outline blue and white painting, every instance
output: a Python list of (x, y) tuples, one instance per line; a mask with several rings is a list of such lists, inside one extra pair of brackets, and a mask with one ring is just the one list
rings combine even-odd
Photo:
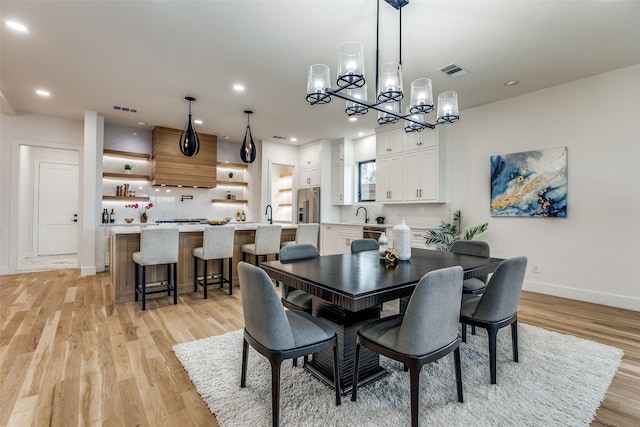
[(567, 147), (560, 147), (533, 151), (491, 156), (491, 216), (563, 217), (567, 217)]

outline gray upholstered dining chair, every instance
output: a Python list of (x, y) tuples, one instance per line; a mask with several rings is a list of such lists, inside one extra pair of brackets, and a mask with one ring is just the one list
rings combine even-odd
[(463, 402), (463, 397), (458, 329), (458, 322), (460, 306), (460, 295), (462, 290), (463, 270), (459, 265), (430, 272), (423, 276), (414, 290), (405, 313), (377, 320), (367, 324), (358, 330), (356, 347), (352, 394), (351, 401), (356, 401), (357, 397), (360, 350), (361, 346), (402, 363), (408, 368), (410, 377), (411, 421), (413, 427), (418, 425), (419, 411), (419, 385), (420, 373), (423, 365), (439, 359), (453, 352), (454, 356), (458, 402)]
[[(289, 309), (301, 310), (311, 314), (312, 308), (312, 295), (299, 289), (296, 289), (284, 284), (282, 288), (282, 304)], [(318, 257), (319, 253), (315, 246), (308, 244), (299, 244), (295, 245), (288, 245), (282, 248), (280, 252), (280, 260), (282, 264)]]
[[(449, 249), (450, 252), (462, 255), (468, 255), (486, 257), (490, 257), (490, 248), (487, 242), (481, 241), (459, 240), (454, 242), (453, 242)], [(463, 293), (477, 295), (483, 292), (487, 282), (487, 275), (477, 278), (471, 278), (463, 280)]]
[[(151, 294), (166, 292), (169, 297), (173, 290), (174, 304), (177, 304), (177, 266), (179, 255), (179, 232), (178, 228), (152, 227), (146, 227), (141, 230), (140, 243), (140, 250), (133, 253), (132, 258), (135, 264), (135, 300), (141, 299), (141, 306), (142, 310), (146, 310), (146, 295)], [(158, 288), (151, 290), (147, 290), (147, 282), (146, 267), (153, 265), (160, 265), (167, 264), (167, 282), (166, 287)], [(141, 276), (139, 270), (141, 266)]]
[[(194, 259), (194, 292), (197, 291), (199, 282), (197, 273), (199, 259), (203, 261), (203, 278), (201, 283), (203, 287), (204, 300), (208, 298), (207, 289), (209, 285), (214, 285), (218, 284), (222, 288), (225, 282), (229, 284), (229, 295), (232, 295), (233, 283), (233, 257), (234, 247), (235, 227), (229, 225), (204, 228), (203, 236), (203, 246), (194, 248), (192, 252)], [(207, 265), (209, 260), (219, 260), (220, 270), (220, 276), (219, 280), (212, 282), (208, 282)], [(224, 259), (228, 259), (228, 273), (226, 279), (224, 276)]]
[(241, 261), (238, 265), (239, 280), (242, 291), (242, 304), (245, 327), (244, 332), (241, 378), (241, 387), (246, 387), (246, 380), (249, 345), (268, 359), (271, 365), (272, 413), (272, 426), (279, 426), (280, 386), (280, 375), (281, 365), (284, 360), (308, 355), (323, 350), (333, 348), (333, 369), (336, 406), (341, 404), (337, 354), (337, 336), (333, 329), (323, 320), (297, 310), (285, 310), (269, 277), (264, 270)]
[(487, 329), (489, 344), (490, 376), (491, 384), (496, 384), (496, 350), (497, 332), (501, 328), (511, 325), (513, 360), (518, 363), (517, 318), (517, 310), (526, 269), (527, 257), (522, 256), (508, 259), (500, 263), (491, 277), (482, 295), (463, 295), (460, 313), (460, 321), (462, 325), (462, 340), (466, 343), (466, 324)]
[(351, 253), (357, 253), (365, 251), (374, 250), (378, 250), (379, 248), (378, 242), (374, 239), (370, 238), (365, 238), (361, 239), (356, 239), (351, 241)]
[(254, 243), (244, 244), (240, 247), (243, 255), (243, 261), (246, 261), (246, 254), (251, 254), (255, 256), (255, 265), (258, 266), (260, 261), (260, 257), (267, 259), (269, 254), (275, 254), (277, 260), (280, 249), (280, 245), (282, 230), (282, 225), (277, 224), (275, 225), (257, 225)]
[(296, 231), (296, 237), (294, 241), (287, 241), (282, 243), (282, 247), (290, 245), (310, 244), (317, 248), (318, 244), (319, 227), (319, 223), (307, 223), (303, 224), (299, 224)]

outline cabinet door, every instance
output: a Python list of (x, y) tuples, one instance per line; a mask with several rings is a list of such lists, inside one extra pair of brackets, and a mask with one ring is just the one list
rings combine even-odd
[(311, 167), (320, 165), (321, 157), (321, 153), (322, 145), (315, 145), (313, 146), (305, 147), (300, 149), (299, 154), (299, 166), (302, 168)]
[(339, 248), (338, 231), (338, 227), (333, 225), (324, 225), (322, 229), (322, 242), (321, 251), (323, 255), (331, 255), (341, 253)]
[(438, 184), (437, 155), (437, 149), (431, 149), (405, 156), (404, 179), (404, 201), (427, 201), (436, 200)]
[(403, 197), (403, 175), (402, 171), (403, 165), (403, 160), (402, 156), (394, 156), (394, 157), (378, 159), (376, 162), (376, 202), (383, 202), (401, 201)]
[(332, 164), (335, 165), (340, 165), (344, 163), (344, 143), (340, 143), (335, 145), (332, 147)]
[(300, 170), (299, 179), (299, 188), (315, 187), (320, 186), (320, 170), (317, 166), (316, 168), (306, 169)]
[(404, 129), (394, 129), (392, 130), (380, 132), (376, 134), (376, 157), (388, 156), (402, 153), (404, 142)]
[(345, 205), (344, 192), (344, 166), (340, 165), (334, 165), (332, 168), (332, 174), (331, 178), (332, 182), (332, 205)]
[(410, 132), (405, 134), (405, 151), (413, 151), (427, 148), (431, 148), (436, 146), (437, 136), (437, 130), (425, 129), (420, 132)]

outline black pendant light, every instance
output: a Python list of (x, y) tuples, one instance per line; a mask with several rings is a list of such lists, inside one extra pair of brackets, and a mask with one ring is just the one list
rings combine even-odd
[(179, 143), (181, 153), (185, 156), (191, 157), (198, 154), (200, 145), (198, 136), (192, 122), (191, 103), (197, 99), (193, 97), (188, 96), (184, 98), (189, 102), (189, 112), (188, 121), (181, 135)]
[(240, 151), (240, 155), (241, 159), (244, 163), (251, 163), (255, 161), (257, 152), (251, 133), (249, 122), (250, 115), (254, 112), (246, 109), (243, 113), (247, 114), (247, 124), (246, 131), (242, 146)]

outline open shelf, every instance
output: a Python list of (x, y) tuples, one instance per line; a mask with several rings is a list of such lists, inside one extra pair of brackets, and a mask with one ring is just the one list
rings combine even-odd
[(247, 182), (237, 181), (224, 181), (218, 180), (217, 183), (217, 185), (222, 186), (248, 186), (248, 184)]
[(212, 199), (212, 203), (226, 203), (243, 204), (248, 203), (248, 200), (242, 200), (238, 199), (234, 200), (230, 199)]
[(280, 178), (292, 178), (293, 175), (291, 174), (282, 174), (281, 173)]
[(150, 181), (150, 176), (146, 175), (132, 174), (120, 173), (116, 173), (104, 172), (103, 174), (103, 178), (121, 179), (130, 180), (139, 180)]
[(223, 167), (233, 169), (247, 169), (249, 165), (243, 164), (234, 163), (220, 162), (216, 162), (216, 166)]
[(292, 192), (292, 188), (281, 188), (283, 189), (279, 189), (279, 192)]
[(134, 197), (114, 196), (104, 195), (103, 194), (102, 199), (106, 201), (148, 201), (149, 197), (138, 196)]
[(279, 206), (282, 207), (291, 207), (292, 205), (292, 203), (280, 203)]
[(107, 149), (103, 149), (103, 154), (107, 156), (111, 156), (127, 158), (140, 159), (149, 160), (151, 155), (144, 153), (138, 153), (123, 151)]

